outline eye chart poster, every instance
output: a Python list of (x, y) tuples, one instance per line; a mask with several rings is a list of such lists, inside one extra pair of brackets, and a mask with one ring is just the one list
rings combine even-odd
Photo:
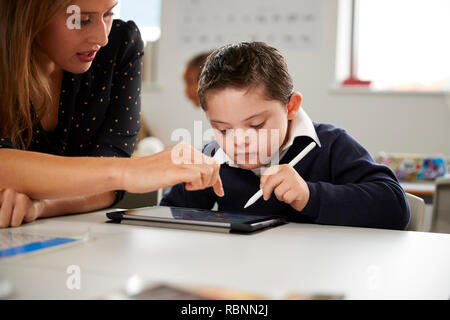
[(315, 0), (177, 0), (177, 27), (179, 38), (179, 45), (185, 48), (210, 48), (241, 41), (263, 41), (278, 48), (291, 49), (307, 49), (317, 47), (317, 41), (319, 33), (319, 24), (320, 2)]

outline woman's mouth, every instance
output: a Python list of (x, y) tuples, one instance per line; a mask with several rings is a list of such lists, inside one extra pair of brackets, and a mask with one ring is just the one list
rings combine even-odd
[(95, 58), (95, 56), (97, 52), (97, 50), (90, 50), (92, 51), (81, 52), (77, 53), (77, 57), (81, 60), (80, 61), (85, 63), (92, 62)]

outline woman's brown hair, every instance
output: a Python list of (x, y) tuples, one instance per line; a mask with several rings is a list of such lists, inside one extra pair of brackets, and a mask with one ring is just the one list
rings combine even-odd
[(71, 2), (71, 0), (0, 0), (0, 138), (9, 138), (18, 148), (26, 149), (31, 141), (33, 125), (37, 120), (33, 115), (31, 108), (31, 97), (39, 97), (42, 104), (34, 107), (36, 114), (42, 112), (42, 107), (48, 104), (51, 100), (49, 85), (49, 79), (44, 75), (37, 62), (36, 56), (37, 52), (37, 35), (51, 20), (61, 10)]

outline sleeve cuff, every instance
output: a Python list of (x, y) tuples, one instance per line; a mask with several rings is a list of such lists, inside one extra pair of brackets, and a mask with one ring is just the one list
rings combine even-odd
[(317, 183), (307, 182), (307, 185), (309, 189), (310, 195), (308, 203), (300, 213), (315, 219), (318, 215), (320, 204), (320, 197), (319, 186)]

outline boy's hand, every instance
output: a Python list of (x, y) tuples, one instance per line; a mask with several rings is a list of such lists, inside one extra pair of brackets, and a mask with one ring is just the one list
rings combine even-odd
[(274, 192), (277, 199), (288, 204), (297, 211), (302, 211), (308, 202), (309, 201), (310, 193), (307, 184), (294, 168), (287, 164), (274, 166), (266, 170), (261, 177), (260, 186), (263, 191), (264, 200), (268, 200), (271, 196), (272, 192)]

